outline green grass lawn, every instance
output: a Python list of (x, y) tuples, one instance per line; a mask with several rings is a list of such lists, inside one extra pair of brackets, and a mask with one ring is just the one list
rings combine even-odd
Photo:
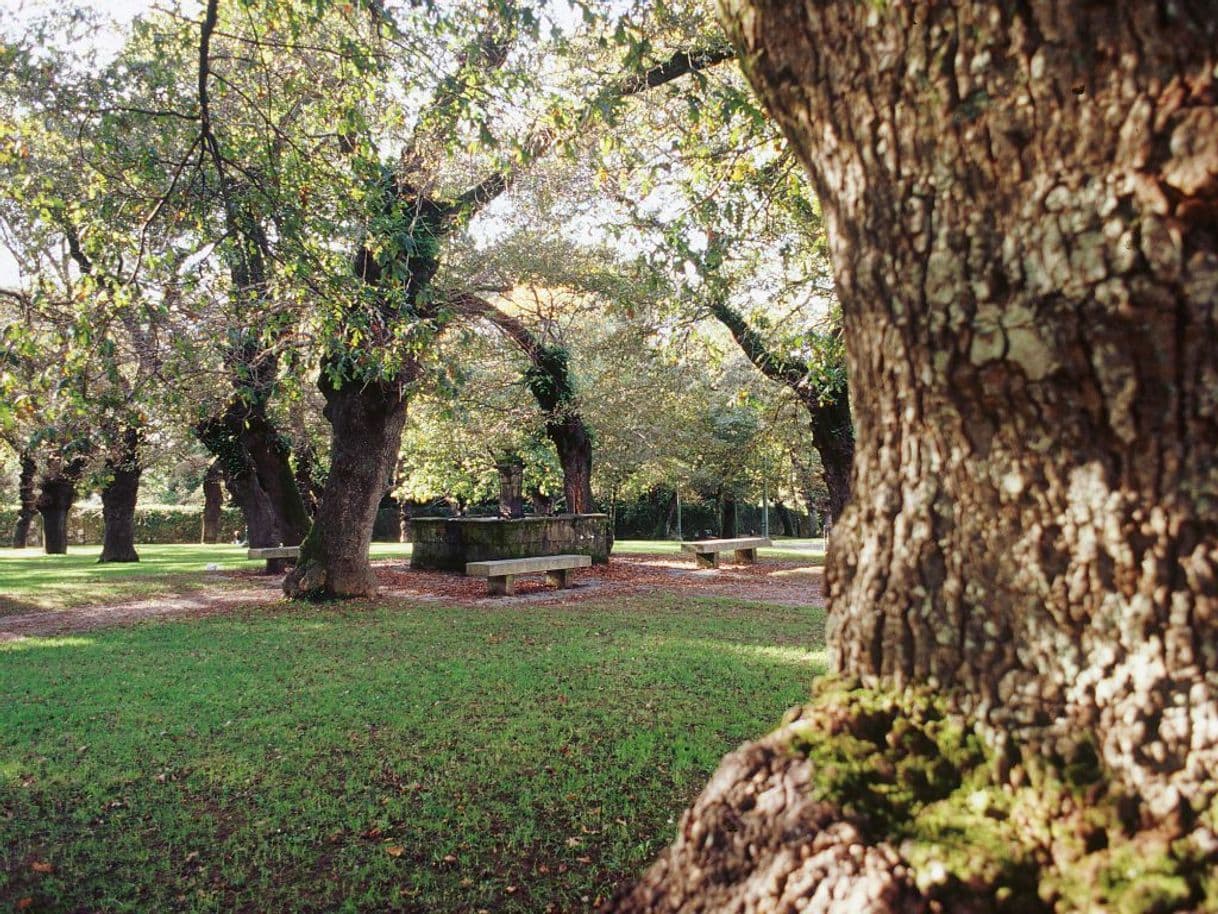
[[(140, 562), (98, 565), (101, 546), (71, 546), (67, 555), (45, 555), (40, 548), (0, 550), (0, 613), (59, 608), (153, 597), (205, 587), (220, 587), (233, 581), (207, 573), (211, 564), (220, 570), (256, 569), (264, 566), (265, 562), (246, 559), (246, 548), (232, 545), (175, 544), (171, 545), (137, 545)], [(410, 544), (373, 544), (372, 553), (376, 559), (410, 555)]]
[[(450, 609), (436, 604), (352, 604), (252, 610), (245, 614), (0, 644), (0, 910), (26, 903), (29, 910), (150, 911), (568, 911), (588, 908), (641, 870), (674, 833), (674, 822), (727, 750), (770, 729), (822, 668), (823, 611), (655, 594), (561, 606)], [(189, 562), (166, 555), (167, 566), (190, 574)]]
[[(97, 565), (100, 546), (72, 546), (67, 555), (47, 556), (40, 549), (0, 550), (0, 614), (59, 608), (154, 597), (209, 587), (232, 586), (235, 581), (207, 573), (209, 564), (220, 570), (257, 569), (265, 563), (246, 559), (246, 548), (225, 544), (138, 545), (141, 562)], [(824, 564), (823, 540), (776, 540), (775, 548), (759, 550), (762, 558), (802, 560), (809, 564)], [(679, 544), (671, 541), (618, 540), (614, 547), (615, 554), (679, 554)], [(372, 554), (374, 559), (409, 558), (411, 544), (373, 543)]]

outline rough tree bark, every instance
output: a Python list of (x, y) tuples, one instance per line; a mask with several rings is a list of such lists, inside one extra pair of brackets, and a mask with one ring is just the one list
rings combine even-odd
[[(728, 25), (747, 52), (746, 70), (807, 166), (826, 214), (844, 317), (858, 435), (854, 498), (836, 526), (829, 567), (831, 648), (835, 670), (892, 695), (906, 687), (931, 689), (986, 740), (996, 781), (1018, 791), (1033, 764), (1060, 765), (1090, 756), (1098, 782), (1083, 804), (1116, 794), (1123, 826), (1076, 843), (1048, 838), (1034, 864), (1038, 873), (1071, 870), (1081, 893), (1107, 891), (1104, 874), (1070, 861), (1072, 854), (1103, 853), (1111, 840), (1138, 842), (1129, 859), (1157, 860), (1177, 882), (1144, 877), (1138, 910), (1200, 910), (1218, 857), (1218, 483), (1213, 456), (1218, 439), (1218, 113), (1215, 89), (1218, 7), (1214, 2), (1030, 0), (1006, 5), (725, 0)], [(923, 872), (875, 835), (860, 838), (839, 808), (820, 816), (800, 784), (809, 762), (787, 742), (754, 744), (731, 757), (682, 824), (676, 844), (618, 910), (785, 910), (814, 897), (821, 911), (925, 910)], [(997, 910), (1001, 901), (976, 892), (971, 910)], [(1047, 829), (1063, 802), (1022, 832)], [(1073, 910), (1117, 909), (1076, 899)], [(851, 843), (844, 870), (830, 858)]]
[(142, 468), (139, 451), (142, 435), (140, 429), (129, 425), (122, 433), (117, 451), (106, 459), (106, 467), (111, 477), (101, 492), (103, 507), (103, 545), (99, 563), (139, 562), (139, 557), (135, 547), (135, 514)]
[(390, 484), (405, 421), (407, 401), (402, 386), (393, 384), (348, 382), (337, 387), (322, 381), (322, 389), (326, 399), (325, 415), (332, 427), (331, 470), (324, 485), (314, 525), (302, 544), (300, 560), (285, 578), (284, 589), (288, 597), (327, 596), (337, 597), (376, 596), (377, 581), (369, 561), (369, 551), (377, 509)]
[(12, 544), (14, 548), (24, 548), (28, 545), (29, 532), (33, 517), (37, 512), (37, 466), (35, 460), (27, 453), (22, 453), (20, 458), (19, 501), (18, 513), (14, 529)]
[(76, 457), (65, 461), (54, 461), (42, 481), (36, 507), (42, 519), (45, 554), (66, 554), (68, 542), (67, 520), (76, 496), (76, 488), (87, 464), (87, 457)]
[(714, 300), (708, 305), (712, 315), (730, 331), (743, 352), (760, 371), (772, 380), (785, 385), (794, 392), (809, 415), (813, 446), (820, 456), (825, 484), (829, 493), (829, 510), (834, 520), (840, 516), (849, 498), (851, 473), (854, 455), (854, 434), (848, 389), (822, 390), (812, 383), (813, 372), (810, 366), (794, 358), (780, 356), (769, 348), (759, 334), (749, 326), (745, 318), (724, 301)]
[(209, 465), (202, 484), (204, 499), (201, 538), (202, 544), (214, 544), (221, 541), (221, 532), (220, 527), (222, 515), (223, 499), (222, 485), (223, 481), (223, 473), (220, 460), (216, 459)]

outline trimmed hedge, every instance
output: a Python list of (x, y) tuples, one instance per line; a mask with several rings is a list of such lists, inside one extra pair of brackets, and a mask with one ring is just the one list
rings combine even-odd
[[(202, 522), (202, 506), (146, 505), (137, 507), (135, 518), (135, 543), (159, 544), (196, 543), (201, 542)], [(93, 545), (102, 543), (103, 531), (102, 506), (79, 506), (72, 509), (68, 524), (68, 536), (70, 545)], [(231, 542), (234, 531), (244, 531), (244, 522), (240, 509), (224, 508), (221, 515), (220, 538), (222, 542)], [(9, 545), (19, 509), (15, 506), (0, 507), (0, 545)], [(29, 545), (40, 545), (42, 541), (41, 519), (36, 515), (31, 527)]]

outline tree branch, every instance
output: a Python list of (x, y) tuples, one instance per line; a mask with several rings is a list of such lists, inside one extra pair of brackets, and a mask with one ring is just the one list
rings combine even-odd
[[(676, 80), (687, 75), (705, 70), (736, 57), (736, 50), (731, 45), (717, 45), (700, 50), (676, 52), (667, 60), (601, 90), (587, 105), (569, 135), (576, 135), (586, 127), (597, 109), (609, 103), (638, 95)], [(503, 171), (492, 173), (455, 198), (450, 207), (450, 215), (468, 218), (506, 191), (516, 180), (524, 167), (549, 151), (559, 138), (558, 134), (548, 126), (533, 131), (525, 141), (521, 164)]]

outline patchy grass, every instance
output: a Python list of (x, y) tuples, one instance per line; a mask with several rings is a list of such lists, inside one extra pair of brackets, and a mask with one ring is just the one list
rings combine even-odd
[[(246, 560), (246, 548), (230, 545), (175, 544), (171, 545), (137, 545), (140, 562), (98, 565), (101, 546), (72, 546), (67, 555), (45, 555), (40, 548), (0, 550), (0, 614), (45, 609), (55, 609), (154, 597), (234, 584), (234, 579), (208, 574), (209, 565), (223, 571), (262, 568), (265, 562)], [(373, 558), (410, 556), (410, 544), (373, 544)]]
[(770, 729), (821, 669), (822, 610), (656, 594), (559, 606), (448, 608), (431, 604), (292, 606), (186, 623), (158, 624), (0, 645), (0, 909), (27, 902), (29, 910), (231, 910), (568, 911), (590, 907), (638, 872), (674, 834), (674, 821), (727, 750)]

